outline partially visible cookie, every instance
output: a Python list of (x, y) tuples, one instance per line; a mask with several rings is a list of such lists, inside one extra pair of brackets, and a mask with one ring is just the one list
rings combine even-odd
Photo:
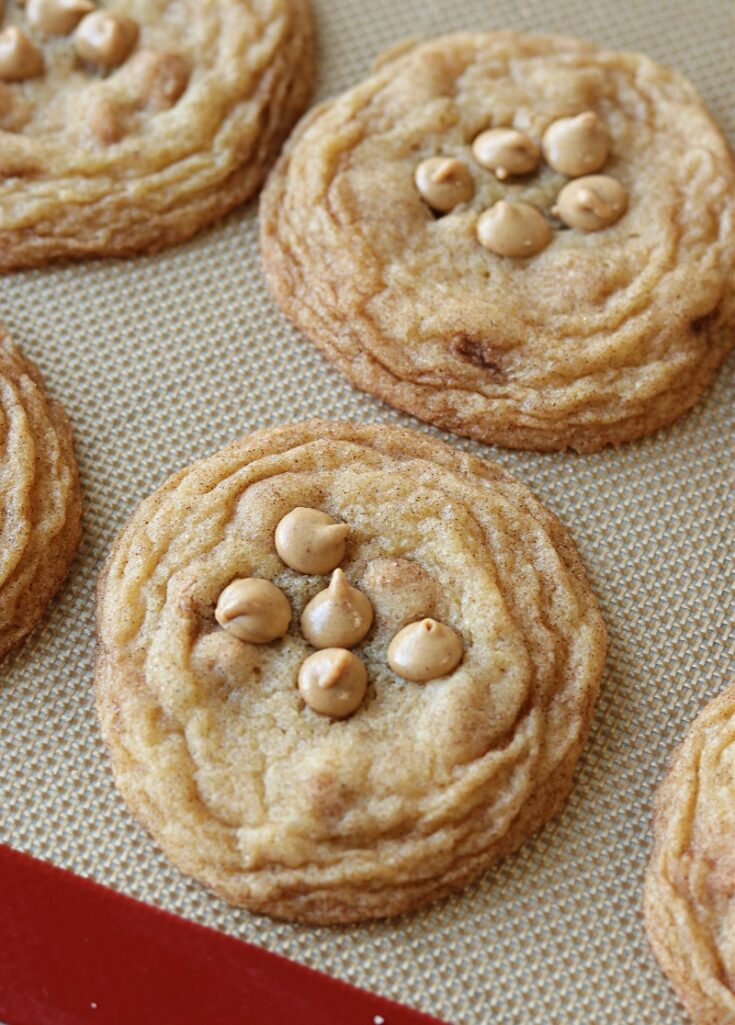
[(0, 656), (12, 648), (36, 625), (49, 601), (65, 578), (79, 541), (81, 529), (81, 500), (70, 425), (60, 405), (47, 397), (38, 371), (19, 351), (0, 327)]
[(306, 105), (312, 82), (311, 23), (308, 0), (145, 0), (7, 0), (0, 8), (0, 270), (41, 265), (53, 259), (120, 255), (154, 251), (184, 240), (249, 198), (259, 187), (288, 132)]
[(735, 687), (731, 686), (704, 708), (673, 755), (668, 775), (658, 791), (655, 807), (654, 847), (648, 869), (645, 893), (645, 913), (649, 939), (658, 960), (696, 1025), (733, 1025), (735, 1021)]
[(675, 420), (695, 403), (735, 342), (735, 168), (727, 144), (691, 84), (643, 55), (601, 50), (578, 39), (496, 32), (450, 35), (391, 52), (367, 80), (310, 112), (295, 130), (261, 198), (261, 240), (268, 285), (284, 312), (355, 385), (426, 421), (488, 443), (541, 450), (572, 448), (586, 452), (641, 437)]
[(112, 756), (115, 780), (130, 807), (176, 864), (228, 900), (254, 911), (312, 923), (335, 923), (398, 914), (464, 886), (498, 858), (515, 849), (556, 812), (567, 795), (593, 712), (605, 653), (606, 631), (577, 553), (566, 531), (526, 488), (502, 469), (406, 429), (314, 421), (258, 432), (179, 472), (141, 505), (115, 542), (99, 584), (96, 692), (102, 732)]

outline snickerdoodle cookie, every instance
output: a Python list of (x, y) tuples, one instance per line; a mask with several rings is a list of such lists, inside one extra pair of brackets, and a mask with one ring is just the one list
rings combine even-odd
[(655, 841), (647, 875), (645, 905), (648, 935), (658, 960), (697, 1025), (733, 1025), (735, 1021), (735, 687), (730, 687), (705, 707), (674, 754), (668, 774), (657, 795), (654, 827)]
[(44, 264), (52, 259), (129, 254), (160, 249), (187, 238), (256, 192), (290, 128), (305, 106), (311, 85), (311, 24), (307, 0), (220, 0), (216, 3), (177, 0), (5, 0), (0, 15), (0, 270)]
[(81, 503), (77, 469), (73, 453), (71, 428), (60, 405), (47, 396), (37, 369), (23, 357), (0, 327), (0, 656), (12, 648), (36, 625), (49, 601), (66, 577), (80, 537)]
[(314, 421), (255, 433), (178, 473), (140, 506), (114, 544), (99, 585), (97, 699), (103, 735), (111, 751), (116, 781), (130, 807), (176, 864), (233, 903), (270, 915), (315, 923), (334, 923), (397, 914), (465, 885), (498, 858), (517, 847), (557, 811), (567, 794), (595, 704), (606, 644), (604, 625), (573, 543), (562, 526), (522, 484), (500, 468), (408, 430)]
[(696, 402), (735, 341), (735, 174), (728, 146), (691, 84), (643, 55), (600, 50), (577, 39), (498, 33), (452, 35), (387, 53), (369, 79), (311, 112), (296, 129), (262, 196), (262, 247), (269, 287), (286, 314), (354, 384), (427, 421), (486, 442), (519, 448), (591, 451), (643, 436), (672, 421)]

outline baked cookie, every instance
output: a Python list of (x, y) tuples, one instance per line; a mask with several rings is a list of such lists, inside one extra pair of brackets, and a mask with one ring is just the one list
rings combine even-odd
[(555, 517), (506, 471), (409, 430), (314, 421), (255, 433), (178, 473), (141, 505), (114, 544), (99, 585), (96, 694), (103, 735), (111, 751), (116, 782), (131, 809), (177, 865), (235, 904), (273, 916), (313, 923), (336, 923), (397, 914), (466, 884), (500, 856), (515, 849), (557, 811), (568, 792), (595, 705), (605, 648), (605, 628), (573, 544)]
[(648, 870), (645, 894), (645, 908), (648, 936), (658, 960), (696, 1025), (733, 1025), (735, 1021), (735, 687), (731, 687), (705, 707), (674, 754), (668, 775), (658, 791), (655, 804), (654, 847)]
[(221, 0), (217, 3), (181, 0), (6, 0), (0, 35), (0, 270), (41, 265), (57, 258), (118, 256), (161, 249), (188, 238), (256, 192), (292, 125), (306, 106), (312, 78), (310, 17), (307, 0)]
[(261, 198), (262, 248), (269, 288), (287, 315), (354, 384), (425, 420), (484, 442), (541, 450), (572, 448), (585, 452), (637, 438), (668, 424), (694, 404), (735, 342), (735, 176), (729, 148), (690, 83), (644, 56), (604, 51), (575, 39), (498, 33), (451, 35), (388, 53), (368, 80), (312, 111), (295, 131)]
[(39, 372), (19, 351), (0, 327), (0, 656), (20, 642), (39, 620), (46, 606), (65, 578), (79, 542), (81, 527), (81, 499), (70, 425), (60, 405), (46, 396)]

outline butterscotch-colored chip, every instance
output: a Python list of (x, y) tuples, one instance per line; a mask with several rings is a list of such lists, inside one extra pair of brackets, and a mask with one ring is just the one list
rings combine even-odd
[[(516, 848), (558, 810), (569, 789), (594, 708), (605, 651), (605, 628), (569, 535), (523, 485), (502, 469), (415, 432), (390, 427), (316, 421), (256, 432), (179, 473), (140, 506), (115, 543), (99, 584), (98, 711), (120, 791), (172, 860), (229, 901), (269, 915), (315, 923), (336, 923), (400, 913), (465, 885), (503, 854)], [(232, 579), (256, 577), (276, 583), (303, 622), (321, 584), (282, 562), (273, 545), (277, 525), (296, 508), (320, 510), (351, 529), (344, 567), (375, 598), (378, 615), (354, 649), (314, 649), (296, 623), (276, 643), (242, 644), (225, 630), (213, 630), (212, 608)], [(429, 607), (439, 643), (430, 653), (430, 670), (446, 674), (421, 684), (398, 677), (388, 663), (403, 578), (406, 610)], [(346, 594), (353, 611), (365, 612), (353, 589)], [(338, 591), (347, 582), (337, 570)]]
[(645, 892), (645, 913), (648, 936), (659, 962), (696, 1025), (731, 1025), (735, 1020), (735, 818), (735, 686), (731, 686), (705, 707), (672, 757), (668, 773), (655, 798), (654, 845), (647, 872)]
[(482, 214), (477, 223), (477, 239), (485, 248), (498, 255), (514, 258), (529, 258), (540, 252), (548, 246), (552, 239), (552, 231), (543, 214), (532, 205), (524, 203), (513, 203), (502, 200)]
[[(261, 243), (268, 285), (284, 312), (353, 384), (426, 421), (486, 443), (529, 449), (594, 451), (644, 436), (674, 421), (697, 401), (735, 343), (735, 167), (728, 145), (689, 81), (643, 55), (604, 50), (577, 39), (503, 32), (465, 32), (404, 46), (391, 52), (364, 81), (318, 107), (292, 135), (261, 199)], [(629, 197), (628, 212), (597, 231), (564, 229), (551, 212), (567, 179), (544, 160), (522, 176), (499, 178), (476, 162), (471, 149), (485, 125), (547, 141), (549, 160), (585, 177), (604, 158), (601, 172), (617, 180)], [(472, 167), (474, 194), (448, 216), (436, 217), (414, 184), (415, 168), (439, 152)], [(523, 205), (537, 210), (535, 234), (507, 233), (510, 211)], [(575, 159), (561, 165), (556, 148)]]
[(562, 174), (571, 177), (591, 174), (603, 168), (609, 153), (609, 135), (603, 120), (594, 111), (586, 111), (576, 116), (558, 119), (549, 126), (543, 136), (542, 145), (544, 157), (552, 168)]
[(19, 643), (39, 621), (47, 604), (63, 583), (77, 548), (81, 531), (81, 499), (70, 425), (60, 405), (46, 395), (40, 375), (32, 363), (23, 357), (0, 326), (0, 656)]
[(0, 36), (0, 81), (23, 81), (22, 102), (11, 116), (0, 118), (0, 211), (0, 271), (43, 265), (53, 260), (154, 252), (189, 238), (256, 193), (290, 129), (306, 105), (312, 82), (312, 27), (308, 0), (162, 0), (154, 2), (75, 0), (29, 0), (24, 11), (9, 7), (11, 24)]
[(0, 80), (8, 82), (18, 82), (35, 78), (41, 75), (44, 69), (43, 55), (30, 39), (25, 32), (15, 26), (11, 26), (0, 32)]
[(95, 3), (91, 0), (28, 0), (27, 13), (29, 23), (40, 32), (52, 35), (65, 35), (69, 33), (77, 26), (81, 19), (95, 10)]
[(622, 185), (613, 178), (605, 175), (592, 175), (578, 178), (568, 183), (561, 191), (552, 212), (557, 216), (569, 227), (584, 231), (599, 231), (613, 225), (621, 218), (628, 208), (628, 196)]
[(325, 574), (336, 568), (344, 557), (349, 525), (335, 521), (328, 513), (318, 509), (297, 507), (289, 512), (277, 525), (274, 537), (275, 548), (278, 554), (289, 567), (301, 573), (310, 574)]
[(415, 177), (416, 185), (423, 198), (432, 209), (443, 212), (449, 212), (458, 205), (471, 199), (474, 192), (474, 181), (467, 165), (456, 159), (444, 157), (434, 157), (423, 161), (416, 170)]
[(365, 637), (373, 621), (373, 610), (369, 599), (358, 589), (350, 585), (342, 569), (334, 569), (329, 587), (319, 593), (308, 603), (301, 616), (301, 631), (307, 641), (317, 648), (352, 648)]
[(451, 674), (461, 662), (463, 651), (462, 641), (458, 634), (449, 627), (430, 618), (408, 625), (393, 638), (388, 650), (388, 663), (397, 674), (405, 679), (416, 682), (424, 682)]
[(364, 665), (356, 655), (346, 649), (333, 647), (315, 652), (306, 659), (299, 670), (298, 681), (299, 692), (308, 706), (317, 713), (335, 719), (343, 719), (353, 714), (361, 706), (367, 687), (367, 673)]
[(290, 602), (283, 591), (269, 580), (252, 578), (233, 580), (219, 596), (215, 611), (215, 618), (218, 624), (242, 641), (254, 644), (266, 644), (278, 639), (286, 633), (292, 617)]
[(528, 174), (537, 168), (540, 157), (538, 144), (525, 133), (509, 128), (488, 129), (479, 135), (472, 144), (472, 151), (475, 159), (484, 167), (494, 172), (499, 180), (505, 180), (511, 176)]
[(139, 26), (133, 19), (109, 11), (99, 10), (85, 16), (79, 24), (74, 35), (74, 44), (77, 53), (82, 60), (104, 68), (114, 68), (123, 63), (137, 41), (139, 34)]

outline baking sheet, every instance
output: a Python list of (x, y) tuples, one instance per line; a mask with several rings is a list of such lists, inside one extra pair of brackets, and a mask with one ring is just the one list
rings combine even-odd
[[(671, 748), (700, 707), (733, 678), (732, 471), (733, 359), (728, 363), (704, 402), (683, 422), (643, 442), (590, 457), (503, 452), (456, 439), (452, 443), (498, 460), (525, 480), (566, 523), (578, 542), (609, 624), (610, 652), (598, 714), (571, 799), (557, 821), (464, 894), (396, 921), (325, 930), (275, 923), (229, 908), (172, 868), (125, 810), (113, 787), (94, 714), (91, 690), (95, 575), (115, 532), (137, 504), (171, 472), (250, 429), (314, 415), (428, 428), (353, 390), (284, 320), (266, 294), (257, 248), (257, 202), (191, 243), (153, 258), (58, 267), (0, 278), (0, 317), (64, 403), (74, 423), (86, 501), (85, 536), (70, 582), (34, 636), (0, 666), (0, 840), (149, 902), (258, 944), (461, 1025), (619, 1025), (679, 1025), (685, 1020), (647, 950), (639, 906), (649, 838), (651, 796)], [(455, 29), (500, 27), (573, 33), (614, 47), (642, 50), (690, 75), (733, 142), (735, 28), (730, 0), (559, 0), (439, 2), (435, 0), (316, 0), (321, 98), (360, 80), (380, 50), (408, 35), (432, 35)]]

